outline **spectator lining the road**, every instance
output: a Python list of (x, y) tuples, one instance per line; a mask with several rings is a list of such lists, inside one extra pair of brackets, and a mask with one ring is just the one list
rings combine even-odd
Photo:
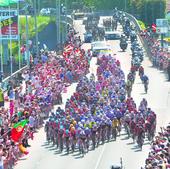
[(160, 42), (153, 38), (151, 36), (149, 32), (145, 32), (141, 33), (141, 34), (144, 39), (144, 40), (147, 44), (151, 53), (151, 58), (150, 58), (153, 64), (153, 66), (157, 68), (166, 72), (168, 65), (169, 60), (170, 58), (170, 54), (166, 49), (162, 49)]
[[(66, 59), (58, 57), (55, 53), (49, 53), (47, 58), (46, 52), (43, 55), (42, 61), (37, 60), (37, 62), (32, 69), (23, 71), (22, 77), (25, 80), (26, 86), (23, 90), (23, 86), (17, 87), (11, 82), (9, 85), (6, 100), (9, 101), (7, 104), (9, 108), (5, 107), (0, 109), (0, 168), (2, 166), (5, 168), (10, 168), (16, 163), (18, 159), (22, 154), (19, 148), (21, 144), (25, 147), (29, 147), (28, 139), (30, 138), (33, 139), (33, 133), (37, 129), (42, 126), (44, 118), (47, 118), (50, 112), (53, 108), (54, 101), (56, 95), (60, 96), (61, 101), (61, 93), (65, 88), (68, 84), (77, 81), (81, 77), (85, 75), (88, 71), (89, 65), (88, 59), (84, 51), (78, 48), (72, 50), (72, 57), (68, 57), (69, 63)], [(13, 125), (20, 121), (25, 120), (23, 119), (28, 119), (29, 121), (25, 128), (22, 136), (20, 139), (19, 143), (14, 143), (11, 139), (11, 129)], [(78, 49), (79, 53), (77, 56), (74, 52)], [(72, 34), (72, 40), (74, 40), (74, 34)], [(69, 72), (67, 80), (66, 76), (67, 72)], [(72, 43), (73, 47), (74, 45), (73, 41)], [(0, 101), (3, 101), (3, 97), (2, 99)]]
[(151, 151), (149, 152), (148, 159), (147, 157), (145, 164), (146, 162), (145, 168), (148, 169), (157, 169), (155, 168), (164, 169), (169, 169), (170, 167), (170, 125), (169, 125), (165, 128), (161, 128), (161, 132), (159, 132), (157, 136), (156, 136), (152, 142), (151, 147)]

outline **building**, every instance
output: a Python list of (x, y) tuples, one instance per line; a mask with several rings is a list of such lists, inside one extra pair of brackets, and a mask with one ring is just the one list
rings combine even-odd
[(169, 13), (170, 13), (170, 0), (166, 0), (166, 12)]

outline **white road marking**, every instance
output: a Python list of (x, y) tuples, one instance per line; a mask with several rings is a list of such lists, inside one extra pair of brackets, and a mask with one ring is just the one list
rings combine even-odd
[(99, 157), (95, 167), (94, 169), (98, 169), (102, 156), (103, 156), (106, 144), (104, 144), (103, 147), (102, 151)]

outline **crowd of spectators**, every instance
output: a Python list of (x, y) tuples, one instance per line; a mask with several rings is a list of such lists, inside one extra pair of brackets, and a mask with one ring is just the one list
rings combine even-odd
[(168, 48), (162, 48), (161, 43), (161, 42), (152, 36), (150, 32), (142, 32), (141, 35), (146, 43), (148, 47), (150, 54), (150, 59), (152, 62), (153, 66), (159, 69), (160, 70), (166, 71), (170, 60), (170, 52), (166, 49)]
[(159, 132), (157, 136), (154, 139), (151, 144), (151, 151), (149, 152), (148, 159), (147, 157), (145, 164), (146, 162), (145, 168), (148, 169), (169, 169), (170, 167), (170, 125), (169, 125), (165, 128), (161, 128), (161, 132)]
[[(62, 55), (58, 56), (56, 52), (41, 52), (41, 56), (39, 59), (35, 58), (30, 68), (25, 70), (22, 72), (20, 80), (23, 79), (17, 87), (13, 80), (9, 81), (7, 93), (2, 93), (2, 89), (0, 92), (0, 101), (1, 105), (0, 110), (0, 169), (10, 169), (14, 166), (17, 161), (23, 154), (22, 150), (20, 149), (20, 145), (26, 148), (30, 146), (29, 143), (29, 139), (34, 139), (34, 132), (42, 126), (43, 120), (47, 118), (52, 109), (55, 104), (62, 104), (62, 96), (61, 94), (65, 89), (68, 86), (72, 83), (78, 80), (79, 77), (83, 76), (88, 73), (90, 54), (82, 50), (75, 37), (74, 33), (70, 33), (72, 34), (68, 34), (69, 38), (69, 42), (66, 44), (73, 46), (72, 51), (64, 57)], [(19, 142), (14, 142), (11, 138), (11, 130), (15, 124), (25, 119), (28, 119), (28, 123), (25, 127), (24, 132), (21, 137)]]

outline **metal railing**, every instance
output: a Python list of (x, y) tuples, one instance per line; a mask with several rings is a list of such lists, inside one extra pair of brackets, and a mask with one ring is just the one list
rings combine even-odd
[[(138, 32), (141, 32), (142, 30), (140, 26), (140, 25), (137, 20), (134, 16), (130, 14), (125, 12), (126, 16), (134, 23), (135, 27)], [(140, 35), (139, 33), (139, 37), (143, 45), (145, 50), (148, 57), (151, 57), (151, 52), (149, 48), (145, 39), (140, 36)]]
[(8, 88), (9, 81), (14, 81), (18, 78), (19, 72), (20, 74), (23, 70), (27, 69), (27, 66), (24, 66), (24, 67), (15, 72), (10, 76), (2, 80), (1, 87), (4, 92), (7, 91), (7, 86)]
[(137, 31), (140, 32), (142, 30), (136, 18), (132, 15), (126, 12), (124, 12), (127, 17), (133, 22), (136, 27)]
[[(66, 18), (67, 23), (70, 23), (68, 24), (73, 25), (73, 20), (70, 15), (70, 18), (68, 15)], [(65, 21), (65, 16), (61, 15), (61, 19), (60, 17), (61, 21)]]

